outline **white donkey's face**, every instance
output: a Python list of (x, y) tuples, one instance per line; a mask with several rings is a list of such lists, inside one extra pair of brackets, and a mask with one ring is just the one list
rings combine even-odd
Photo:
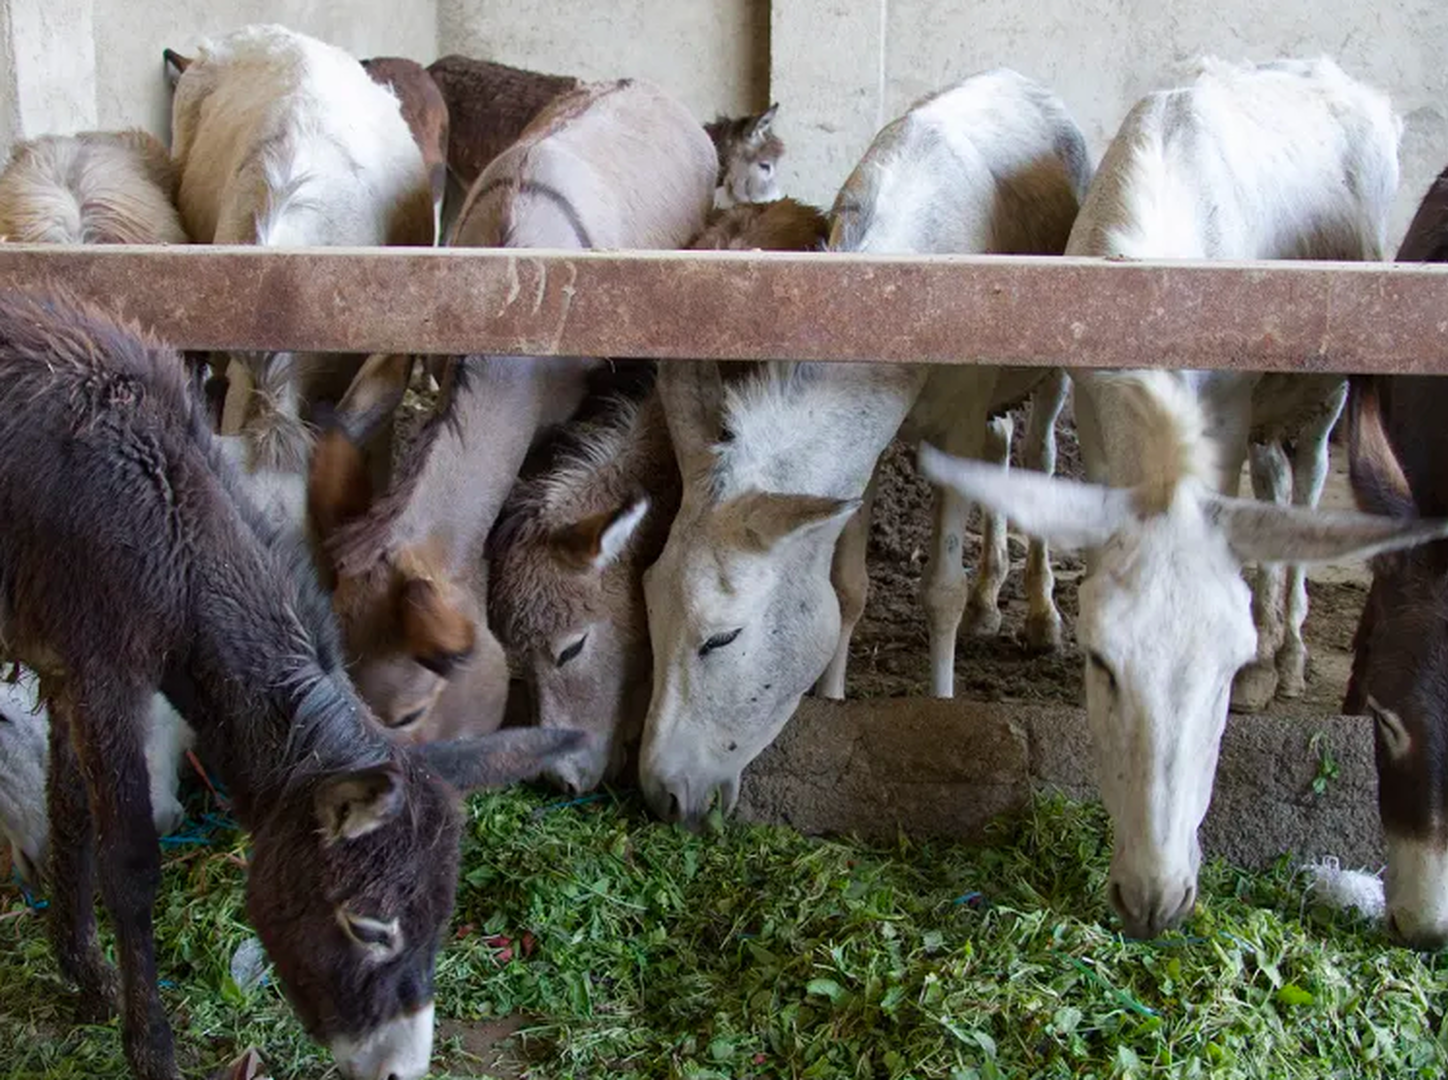
[(1256, 654), (1249, 592), (1239, 573), (1243, 562), (1316, 562), (1409, 546), (1444, 535), (1448, 524), (1319, 511), (1221, 497), (1194, 479), (1180, 480), (1166, 506), (1153, 506), (1144, 493), (1057, 480), (949, 457), (927, 447), (920, 452), (923, 475), (1010, 517), (1025, 531), (1063, 547), (1095, 549), (1092, 571), (1081, 588), (1077, 638), (1087, 656), (1086, 695), (1102, 797), (1116, 829), (1108, 897), (1132, 937), (1152, 937), (1177, 924), (1193, 910), (1200, 857), (1197, 830), (1208, 808), (1233, 675)]
[(1175, 502), (1162, 512), (1144, 517), (1129, 516), (1097, 553), (1095, 568), (1080, 588), (1077, 639), (1086, 657), (1086, 700), (1101, 795), (1116, 827), (1109, 887), (1110, 901), (1133, 936), (1151, 937), (1192, 911), (1200, 856), (1196, 832), (1207, 811), (1233, 677), (1256, 653), (1256, 637), (1249, 592), (1228, 542), (1197, 493), (1180, 488)]
[(695, 823), (706, 813), (717, 792), (726, 812), (734, 807), (743, 768), (773, 741), (827, 665), (839, 641), (840, 613), (829, 569), (836, 539), (858, 501), (755, 492), (679, 513), (660, 559), (645, 573), (644, 586), (654, 658), (653, 689), (642, 745), (640, 781), (651, 808), (662, 818)]

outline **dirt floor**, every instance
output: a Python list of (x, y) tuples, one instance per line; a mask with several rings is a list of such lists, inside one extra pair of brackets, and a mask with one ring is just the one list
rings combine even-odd
[[(871, 586), (867, 607), (852, 641), (847, 693), (851, 697), (896, 697), (928, 695), (930, 682), (926, 622), (919, 596), (929, 550), (932, 491), (914, 470), (912, 449), (898, 441), (888, 450), (873, 519), (868, 556)], [(1023, 584), (1025, 545), (1014, 532), (1009, 542), (1013, 568), (1002, 592), (1003, 627), (995, 638), (961, 637), (957, 643), (956, 696), (966, 700), (1080, 703), (1082, 658), (1074, 640), (1078, 585), (1085, 567), (1078, 555), (1052, 552), (1057, 602), (1065, 623), (1065, 648), (1052, 655), (1030, 655), (1020, 639), (1026, 612)], [(1278, 715), (1314, 717), (1338, 712), (1351, 665), (1351, 643), (1370, 577), (1365, 564), (1320, 567), (1309, 574), (1309, 615), (1306, 627), (1309, 661), (1306, 695), (1293, 701), (1280, 701), (1270, 710)], [(1343, 449), (1333, 446), (1332, 469), (1322, 503), (1323, 507), (1351, 508)], [(1064, 418), (1058, 433), (1059, 449), (1057, 475), (1082, 476), (1074, 429)], [(972, 568), (979, 554), (979, 534), (973, 532), (964, 554)], [(1250, 493), (1250, 481), (1244, 476), (1242, 492)], [(1018, 418), (1017, 434), (1025, 429)]]

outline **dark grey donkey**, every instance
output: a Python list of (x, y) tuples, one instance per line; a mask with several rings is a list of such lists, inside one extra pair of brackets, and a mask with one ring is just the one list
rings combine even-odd
[[(68, 297), (1, 292), (0, 305), (0, 652), (37, 670), (50, 713), (51, 927), (59, 966), (80, 987), (83, 1012), (105, 1014), (120, 988), (125, 1053), (142, 1080), (177, 1078), (170, 1030), (158, 997), (151, 918), (161, 868), (143, 745), (151, 695), (161, 690), (196, 731), (201, 751), (231, 790), (237, 815), (252, 835), (248, 912), (307, 1031), (331, 1047), (345, 1076), (367, 1080), (415, 1080), (426, 1072), (431, 1048), (434, 959), (454, 902), (461, 824), (457, 791), (531, 776), (581, 742), (575, 732), (525, 730), (413, 750), (396, 747), (379, 730), (344, 674), (328, 601), (315, 584), (306, 553), (277, 539), (240, 494), (176, 353)], [(92, 905), (96, 886), (115, 924), (120, 981), (99, 950)]]

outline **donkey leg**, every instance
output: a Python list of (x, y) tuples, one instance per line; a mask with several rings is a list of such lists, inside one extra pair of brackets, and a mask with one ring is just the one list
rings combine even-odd
[[(1325, 410), (1299, 432), (1293, 460), (1292, 501), (1296, 506), (1317, 507), (1329, 472), (1329, 437), (1346, 403), (1347, 387), (1346, 382), (1327, 400)], [(1307, 652), (1303, 637), (1303, 628), (1308, 611), (1305, 566), (1296, 563), (1286, 566), (1285, 603), (1285, 636), (1276, 658), (1279, 680), (1278, 695), (1287, 698), (1299, 697), (1304, 693)]]
[[(1002, 620), (999, 604), (999, 595), (1009, 571), (1006, 516), (982, 508), (982, 541), (980, 561), (967, 604), (965, 618), (967, 632), (976, 636), (992, 636), (999, 631)], [(1009, 467), (1010, 446), (1013, 434), (1013, 421), (1008, 415), (990, 421), (987, 426), (982, 460)]]
[[(1264, 563), (1259, 566), (1253, 591), (1253, 617), (1257, 632), (1257, 657), (1237, 673), (1233, 686), (1231, 708), (1238, 712), (1254, 713), (1263, 710), (1272, 700), (1277, 688), (1276, 656), (1283, 639), (1285, 571), (1281, 564)], [(1287, 456), (1280, 442), (1275, 441), (1253, 445), (1250, 449), (1251, 472), (1254, 495), (1260, 500), (1283, 504), (1288, 503), (1291, 471)]]
[(837, 543), (831, 567), (831, 578), (840, 606), (840, 635), (835, 654), (815, 687), (817, 696), (840, 701), (845, 697), (846, 675), (852, 635), (866, 604), (869, 582), (866, 559), (872, 507), (877, 488), (878, 466), (865, 491), (860, 508), (845, 526)]
[(91, 810), (71, 734), (70, 708), (61, 700), (50, 703), (49, 772), (47, 787), (47, 809), (50, 823), (49, 882), (50, 888), (48, 930), (61, 975), (79, 986), (78, 1018), (83, 1022), (99, 1023), (114, 1015), (118, 1000), (119, 982), (115, 969), (105, 960), (98, 943), (94, 910), (95, 888), (95, 839)]
[[(1055, 651), (1061, 647), (1062, 622), (1054, 601), (1054, 579), (1050, 563), (1048, 545), (1042, 538), (1029, 537), (1025, 574), (1025, 587), (1028, 603), (1025, 637), (1027, 648), (1034, 651)], [(1049, 476), (1054, 474), (1056, 459), (1056, 422), (1064, 406), (1068, 390), (1067, 374), (1062, 370), (1054, 371), (1037, 386), (1031, 400), (1023, 459), (1025, 467)]]
[(160, 852), (151, 809), (144, 740), (150, 692), (112, 686), (88, 686), (74, 715), (78, 756), (95, 818), (100, 891), (115, 928), (122, 985), (122, 1036), (127, 1059), (139, 1080), (179, 1080), (171, 1033), (157, 989), (152, 914), (161, 874)]
[[(954, 694), (954, 657), (956, 637), (966, 604), (969, 588), (963, 560), (963, 550), (970, 508), (970, 503), (952, 489), (938, 487), (935, 492), (931, 557), (922, 582), (922, 599), (927, 617), (933, 696), (950, 699)], [(968, 418), (944, 435), (942, 446), (946, 451), (962, 457), (979, 457), (985, 422)]]

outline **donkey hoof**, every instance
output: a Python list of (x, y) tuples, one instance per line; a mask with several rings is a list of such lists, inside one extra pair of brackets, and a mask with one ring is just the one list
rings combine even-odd
[(1275, 668), (1270, 665), (1254, 662), (1238, 672), (1233, 684), (1230, 706), (1231, 711), (1238, 713), (1260, 713), (1272, 702), (1277, 689), (1278, 677)]
[(989, 637), (997, 635), (1002, 625), (1002, 614), (998, 608), (979, 606), (972, 604), (967, 607), (964, 618), (964, 629), (968, 635), (978, 637)]
[(1025, 644), (1028, 650), (1035, 653), (1046, 653), (1059, 651), (1062, 645), (1062, 623), (1058, 613), (1053, 610), (1046, 613), (1033, 614), (1027, 617), (1024, 629)]
[(1305, 692), (1306, 651), (1302, 648), (1288, 647), (1278, 654), (1277, 668), (1278, 674), (1278, 684), (1276, 693), (1279, 698), (1290, 699), (1301, 697)]

